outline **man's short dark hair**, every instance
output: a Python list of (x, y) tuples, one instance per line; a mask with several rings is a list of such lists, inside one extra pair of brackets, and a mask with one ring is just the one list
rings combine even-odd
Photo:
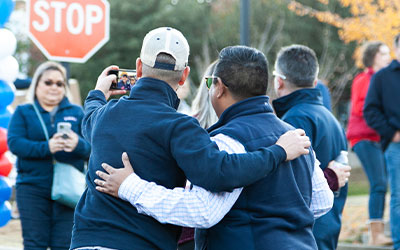
[(318, 62), (314, 51), (306, 46), (300, 45), (290, 45), (292, 46), (283, 47), (279, 52), (275, 63), (275, 67), (278, 72), (285, 76), (287, 81), (296, 87), (312, 87), (316, 79), (318, 74), (319, 68)]
[(378, 53), (381, 46), (385, 44), (384, 43), (377, 41), (371, 41), (364, 44), (363, 48), (362, 61), (365, 67), (371, 67), (373, 66), (375, 57), (377, 53)]
[(214, 71), (214, 75), (220, 77), (223, 83), (227, 85), (229, 90), (235, 98), (243, 99), (260, 95), (265, 95), (268, 87), (268, 63), (266, 57), (261, 51), (245, 46), (230, 46), (225, 48), (219, 53), (219, 57)]

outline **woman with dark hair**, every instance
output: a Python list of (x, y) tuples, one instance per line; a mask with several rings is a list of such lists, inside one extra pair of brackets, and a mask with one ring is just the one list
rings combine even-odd
[(362, 60), (365, 70), (356, 76), (353, 81), (351, 92), (351, 110), (348, 127), (347, 136), (351, 146), (360, 160), (368, 178), (370, 185), (369, 210), (370, 244), (375, 245), (388, 245), (392, 244), (392, 240), (384, 235), (384, 227), (383, 218), (385, 203), (385, 197), (387, 189), (387, 181), (386, 170), (383, 152), (379, 143), (380, 139), (378, 133), (367, 125), (363, 115), (363, 108), (365, 99), (369, 86), (371, 78), (373, 74), (389, 64), (390, 60), (390, 52), (388, 46), (381, 42), (368, 42), (363, 46)]
[[(83, 172), (84, 162), (88, 157), (90, 152), (90, 146), (81, 135), (81, 123), (83, 116), (82, 108), (69, 102), (71, 96), (67, 82), (65, 68), (58, 63), (52, 62), (45, 62), (38, 67), (35, 73), (26, 97), (28, 103), (18, 106), (11, 119), (8, 131), (8, 144), (10, 151), (18, 157), (17, 164), (16, 198), (21, 220), (24, 249), (69, 249), (73, 223), (74, 209), (51, 199), (51, 191), (53, 179), (53, 159), (70, 164)], [(71, 130), (63, 134), (57, 132), (57, 124), (62, 122), (71, 124)], [(49, 139), (46, 139), (45, 130), (47, 131)], [(40, 119), (39, 114), (43, 121), (43, 128)]]

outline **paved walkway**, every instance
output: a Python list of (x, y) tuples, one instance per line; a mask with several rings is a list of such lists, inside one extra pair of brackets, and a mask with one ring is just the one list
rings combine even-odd
[[(340, 238), (341, 245), (339, 249), (343, 250), (348, 249), (391, 249), (389, 248), (371, 248), (365, 245), (359, 245), (366, 241), (367, 231), (368, 231), (366, 223), (368, 219), (368, 212), (367, 210), (368, 196), (351, 196), (347, 200), (342, 219), (343, 223)], [(4, 227), (0, 228), (0, 250), (17, 250), (22, 249), (22, 242), (20, 224), (20, 220), (12, 220)], [(387, 203), (385, 214), (385, 220), (388, 220), (388, 205)]]

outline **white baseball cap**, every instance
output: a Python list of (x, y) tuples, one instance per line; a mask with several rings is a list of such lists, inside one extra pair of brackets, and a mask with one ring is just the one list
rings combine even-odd
[[(173, 28), (167, 27), (161, 27), (151, 31), (147, 33), (143, 41), (140, 57), (142, 62), (147, 65), (154, 68), (158, 68), (168, 70), (184, 70), (188, 63), (189, 51), (189, 47), (188, 43), (186, 39), (181, 32)], [(161, 53), (165, 53), (170, 55), (174, 57), (176, 61), (175, 64), (156, 63), (156, 57)]]

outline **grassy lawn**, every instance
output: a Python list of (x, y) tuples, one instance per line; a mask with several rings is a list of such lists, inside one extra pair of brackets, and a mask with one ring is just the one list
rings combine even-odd
[(349, 184), (348, 195), (349, 196), (364, 195), (368, 195), (369, 193), (369, 184), (366, 176), (363, 169), (361, 168), (353, 168), (351, 171), (351, 177), (350, 175), (348, 186)]

